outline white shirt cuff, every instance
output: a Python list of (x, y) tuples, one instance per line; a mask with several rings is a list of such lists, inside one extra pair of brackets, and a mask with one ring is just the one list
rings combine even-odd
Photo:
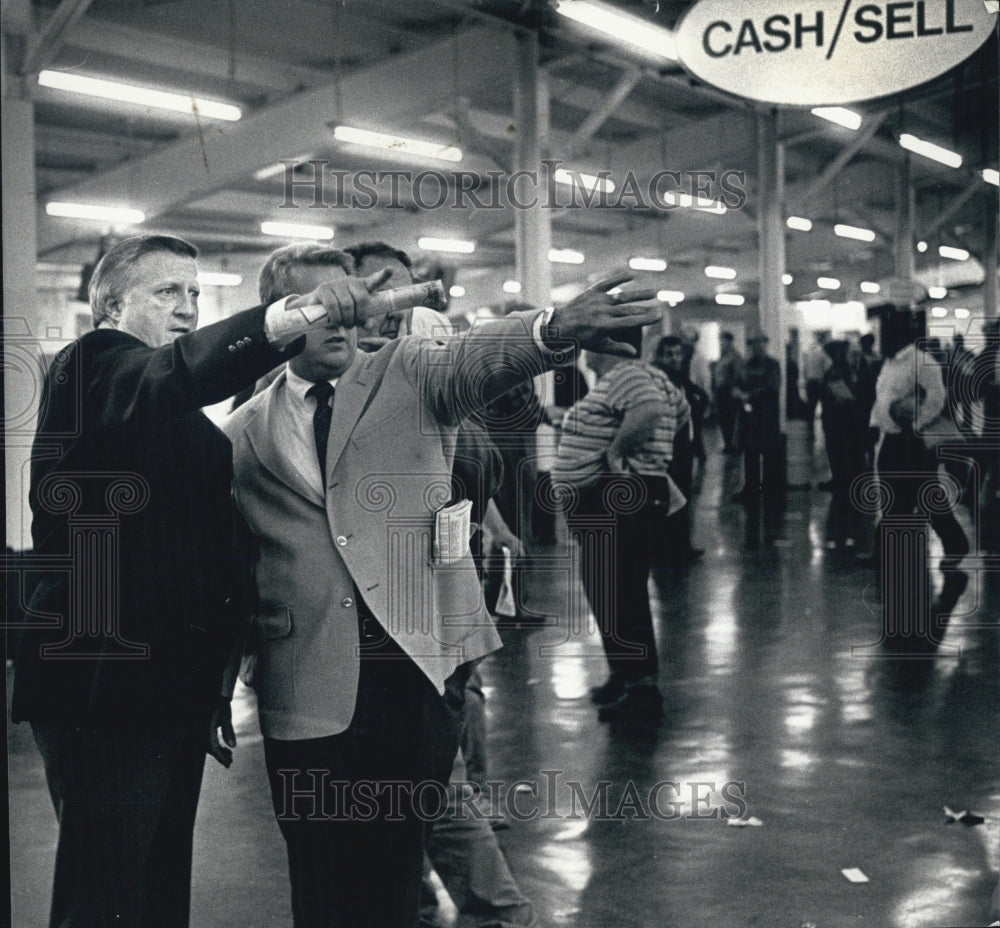
[(557, 367), (562, 366), (568, 366), (574, 363), (576, 352), (562, 349), (552, 350), (546, 345), (542, 336), (543, 327), (549, 325), (554, 314), (554, 307), (548, 307), (536, 316), (533, 322), (532, 333), (536, 345), (548, 362)]
[(265, 314), (264, 331), (269, 342), (276, 347), (283, 348), (314, 325), (325, 323), (328, 318), (327, 310), (320, 304), (310, 304), (290, 310), (286, 308), (287, 302), (297, 294), (291, 294), (268, 306)]

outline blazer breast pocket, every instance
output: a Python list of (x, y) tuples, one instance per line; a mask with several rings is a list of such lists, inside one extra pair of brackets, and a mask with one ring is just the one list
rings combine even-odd
[(252, 684), (257, 693), (261, 709), (289, 709), (295, 694), (296, 647), (291, 610), (285, 606), (262, 608), (254, 617), (253, 634), (255, 641), (249, 668), (252, 678)]

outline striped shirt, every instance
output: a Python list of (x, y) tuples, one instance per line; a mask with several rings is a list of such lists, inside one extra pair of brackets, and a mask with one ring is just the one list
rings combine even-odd
[(672, 384), (665, 374), (645, 362), (625, 362), (617, 365), (602, 377), (594, 388), (567, 412), (563, 420), (554, 479), (558, 482), (577, 487), (591, 486), (600, 474), (610, 472), (606, 452), (621, 426), (626, 413), (631, 409), (651, 403), (661, 404), (663, 413), (651, 436), (640, 449), (624, 462), (630, 471), (646, 476), (665, 476), (673, 454), (673, 438), (679, 422), (686, 421), (690, 409), (683, 392)]

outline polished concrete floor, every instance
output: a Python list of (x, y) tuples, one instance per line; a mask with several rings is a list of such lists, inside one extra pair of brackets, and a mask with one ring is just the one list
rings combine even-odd
[[(586, 619), (569, 550), (560, 545), (541, 553), (529, 584), (530, 607), (553, 617), (541, 628), (504, 631), (505, 648), (486, 662), (491, 776), (510, 827), (498, 833), (510, 866), (546, 926), (589, 928), (850, 928), (927, 928), (986, 925), (1000, 861), (1000, 565), (995, 558), (969, 558), (970, 584), (949, 627), (941, 654), (931, 661), (887, 660), (876, 646), (880, 627), (879, 594), (872, 571), (854, 566), (852, 549), (829, 549), (824, 541), (829, 496), (814, 489), (789, 493), (781, 537), (769, 545), (730, 495), (739, 485), (738, 462), (712, 455), (696, 506), (695, 541), (707, 554), (685, 571), (659, 571), (652, 583), (666, 715), (660, 724), (600, 724), (586, 692), (606, 675), (599, 641)], [(283, 845), (273, 819), (252, 703), (245, 692), (237, 702), (239, 747), (229, 772), (209, 762), (197, 826), (192, 925), (196, 928), (284, 928), (291, 925)], [(8, 735), (14, 928), (44, 926), (56, 826), (29, 731), (19, 725)], [(980, 813), (984, 825), (948, 824), (943, 807)]]

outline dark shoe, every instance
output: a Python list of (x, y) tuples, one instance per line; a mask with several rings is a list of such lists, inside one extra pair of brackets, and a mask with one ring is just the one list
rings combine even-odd
[(854, 563), (860, 567), (869, 567), (874, 568), (879, 565), (873, 552), (860, 552), (855, 556)]
[(704, 549), (693, 548), (689, 548), (686, 555), (686, 562), (690, 564), (702, 557), (705, 553)]
[(817, 484), (817, 489), (821, 491), (831, 491), (833, 488), (833, 483), (830, 479), (826, 481), (822, 481)]
[(625, 692), (626, 686), (624, 681), (621, 677), (611, 676), (604, 684), (591, 688), (590, 693), (591, 702), (600, 707), (610, 705), (621, 699)]
[(628, 687), (624, 695), (614, 703), (601, 707), (598, 713), (599, 721), (611, 722), (618, 721), (632, 721), (655, 722), (663, 717), (662, 699), (658, 687), (652, 684), (639, 684)]

